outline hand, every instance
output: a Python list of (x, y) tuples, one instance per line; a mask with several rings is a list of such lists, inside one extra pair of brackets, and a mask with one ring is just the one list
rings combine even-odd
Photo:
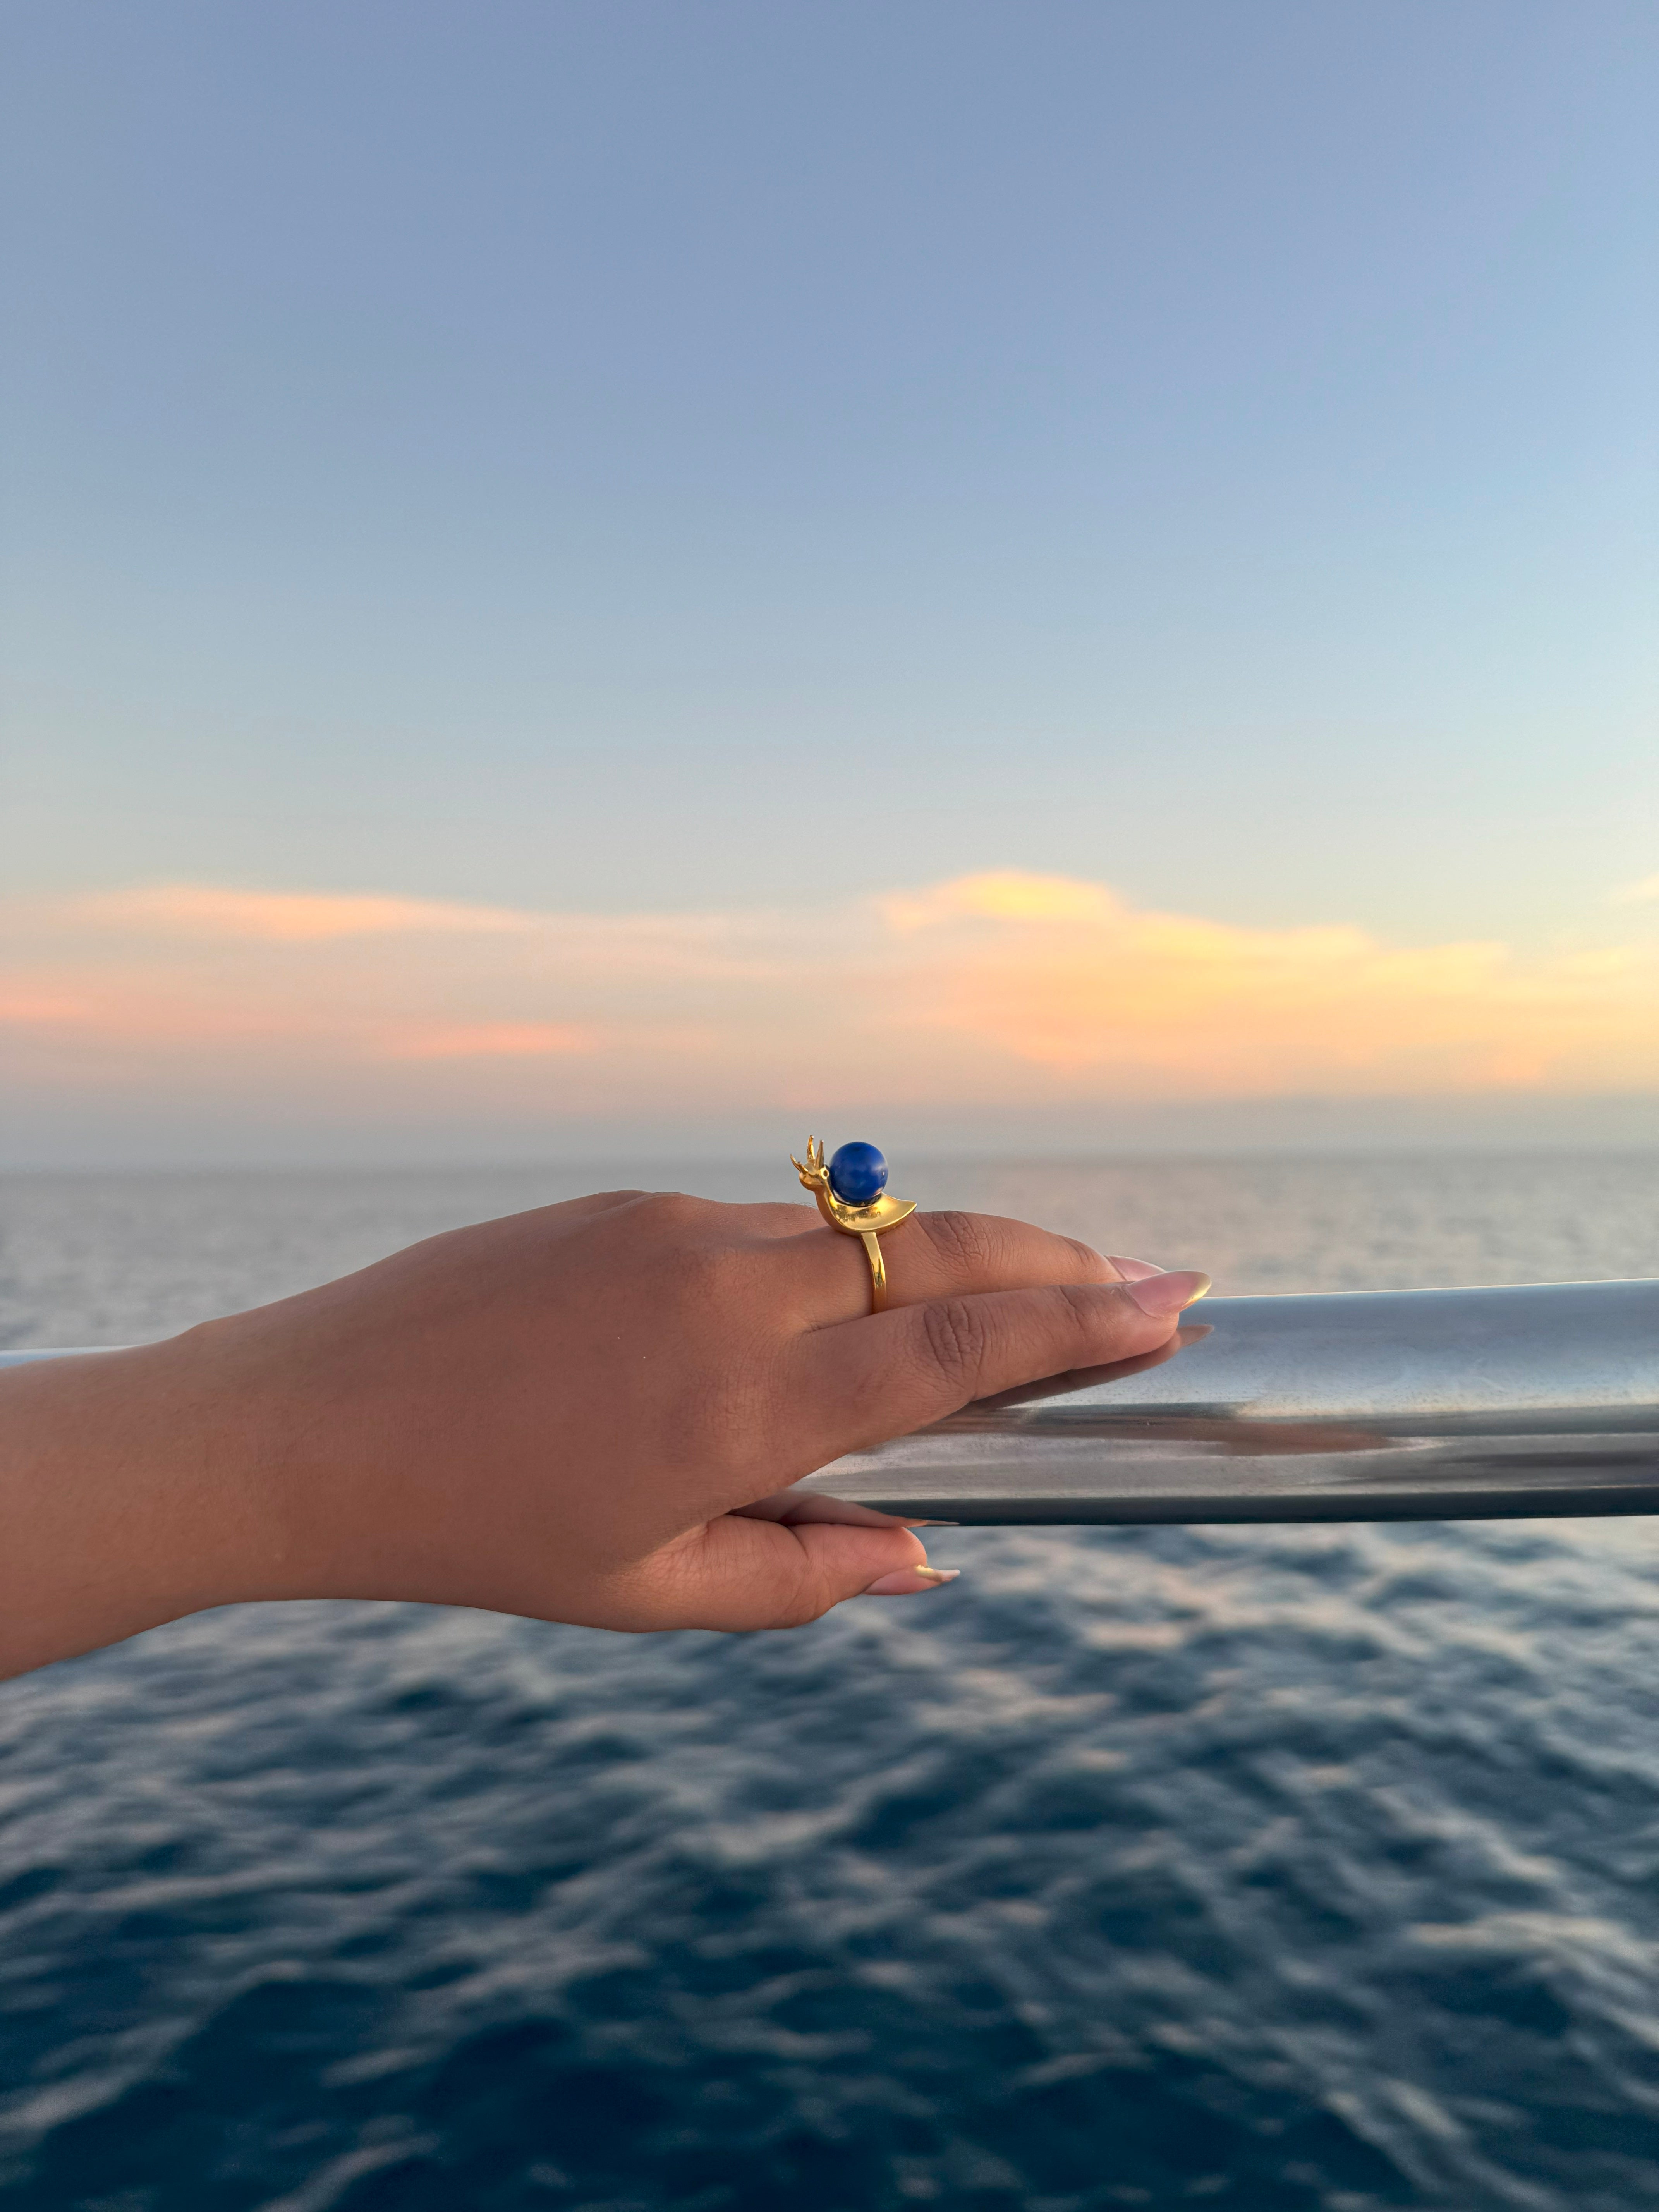
[[(64, 1605), (20, 1600), (24, 1649), (77, 1650), (207, 1603), (304, 1595), (379, 1597), (467, 1605), (616, 1629), (797, 1626), (853, 1595), (919, 1593), (939, 1582), (910, 1525), (787, 1486), (836, 1456), (929, 1424), (973, 1400), (1039, 1377), (1136, 1356), (1165, 1343), (1207, 1279), (1104, 1259), (1081, 1244), (1016, 1222), (952, 1213), (918, 1214), (885, 1237), (890, 1308), (872, 1316), (865, 1253), (803, 1206), (733, 1206), (625, 1191), (594, 1196), (440, 1236), (344, 1279), (139, 1351), (20, 1370), (4, 1381), (25, 1390), (21, 1430), (55, 1466), (53, 1537), (75, 1563), (78, 1624), (64, 1632)], [(124, 1492), (123, 1545), (86, 1547), (99, 1516), (100, 1469)], [(0, 1491), (0, 1554), (13, 1522)], [(39, 1494), (29, 1550), (41, 1565)]]

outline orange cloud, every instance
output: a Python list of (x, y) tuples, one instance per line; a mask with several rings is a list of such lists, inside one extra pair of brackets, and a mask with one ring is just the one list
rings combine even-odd
[(1279, 1095), (1430, 1096), (1474, 1091), (1659, 1091), (1659, 945), (1618, 943), (1530, 959), (1493, 940), (1394, 945), (1344, 923), (1276, 930), (1133, 906), (1103, 884), (1000, 870), (823, 911), (603, 915), (509, 909), (360, 894), (251, 893), (188, 884), (10, 908), (16, 969), (0, 1001), (15, 1085), (47, 1093), (200, 1091), (252, 1102), (351, 1093), (391, 1116), (437, 1099), (548, 1113), (830, 1107), (854, 1097), (952, 1107)]
[[(1024, 896), (1018, 878), (1001, 875), (942, 886), (925, 896), (939, 948), (926, 957), (933, 1026), (973, 1036), (1080, 1085), (1106, 1075), (1142, 1096), (1326, 1091), (1413, 1093), (1517, 1085), (1623, 1089), (1659, 1084), (1659, 951), (1620, 946), (1524, 964), (1498, 942), (1395, 948), (1346, 926), (1266, 931), (1129, 908), (1107, 896), (1091, 908), (1081, 896), (1070, 903), (1050, 878), (1031, 878)], [(911, 903), (900, 924), (915, 929), (921, 906)]]
[(538, 917), (507, 909), (362, 893), (255, 892), (191, 884), (171, 884), (95, 896), (76, 902), (76, 915), (118, 928), (293, 943), (372, 934), (514, 933), (537, 927)]
[(1013, 871), (993, 871), (957, 878), (921, 890), (895, 893), (880, 901), (880, 909), (892, 927), (904, 933), (963, 919), (980, 918), (1002, 921), (1096, 924), (1109, 922), (1123, 912), (1121, 902), (1107, 886), (1063, 878)]

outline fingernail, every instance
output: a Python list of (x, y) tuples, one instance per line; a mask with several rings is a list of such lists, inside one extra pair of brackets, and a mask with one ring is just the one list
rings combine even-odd
[(922, 1566), (898, 1571), (879, 1578), (861, 1594), (872, 1596), (892, 1596), (914, 1594), (939, 1587), (957, 1578), (961, 1570), (947, 1570)]
[(1161, 1319), (1173, 1316), (1206, 1295), (1212, 1287), (1212, 1278), (1198, 1271), (1179, 1271), (1162, 1273), (1126, 1285), (1130, 1297), (1150, 1316)]
[(1107, 1254), (1108, 1261), (1115, 1267), (1121, 1279), (1136, 1282), (1165, 1272), (1155, 1265), (1135, 1258)]
[(927, 1528), (955, 1528), (962, 1525), (958, 1521), (942, 1519), (919, 1519), (904, 1522), (903, 1525), (908, 1528), (914, 1529)]

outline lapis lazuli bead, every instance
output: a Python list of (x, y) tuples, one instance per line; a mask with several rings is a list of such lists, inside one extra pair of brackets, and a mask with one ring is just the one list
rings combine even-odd
[(888, 1167), (884, 1154), (873, 1145), (856, 1140), (840, 1146), (828, 1164), (831, 1193), (844, 1203), (857, 1206), (868, 1205), (879, 1197), (888, 1181)]

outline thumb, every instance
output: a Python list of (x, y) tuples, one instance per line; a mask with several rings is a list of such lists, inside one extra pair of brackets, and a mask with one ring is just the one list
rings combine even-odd
[(744, 1632), (798, 1626), (819, 1618), (841, 1601), (860, 1595), (894, 1595), (919, 1594), (956, 1579), (956, 1571), (929, 1567), (923, 1546), (914, 1534), (896, 1522), (873, 1526), (817, 1521), (787, 1523), (734, 1514), (713, 1520), (662, 1548), (644, 1564), (635, 1595), (651, 1616), (633, 1624), (649, 1628), (691, 1627)]

